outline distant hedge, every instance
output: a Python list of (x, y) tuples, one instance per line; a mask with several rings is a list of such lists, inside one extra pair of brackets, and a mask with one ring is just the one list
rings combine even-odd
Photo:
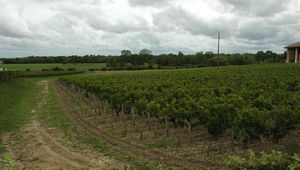
[(4, 71), (0, 71), (0, 81), (1, 83), (4, 82), (14, 79), (19, 77), (19, 71), (13, 70), (2, 70)]
[(20, 72), (20, 77), (24, 78), (31, 77), (44, 77), (55, 76), (64, 75), (77, 74), (85, 72), (83, 71), (22, 71), (24, 72)]

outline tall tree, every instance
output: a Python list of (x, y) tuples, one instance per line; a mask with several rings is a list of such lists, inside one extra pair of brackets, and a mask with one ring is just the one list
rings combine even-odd
[(121, 52), (121, 56), (128, 56), (132, 55), (131, 51), (129, 50), (122, 50)]
[(260, 63), (264, 58), (264, 52), (262, 51), (258, 51), (255, 56), (255, 58), (258, 63), (259, 65)]
[(141, 55), (151, 55), (152, 54), (151, 50), (146, 49), (142, 49), (139, 53)]

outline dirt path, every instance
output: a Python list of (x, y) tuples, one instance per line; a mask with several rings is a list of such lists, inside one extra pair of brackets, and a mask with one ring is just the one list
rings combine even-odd
[(87, 149), (83, 153), (70, 149), (72, 144), (65, 141), (60, 137), (62, 132), (56, 128), (52, 127), (48, 127), (40, 122), (37, 118), (37, 114), (42, 114), (45, 110), (44, 108), (47, 103), (48, 99), (49, 90), (48, 89), (49, 85), (49, 81), (42, 81), (38, 84), (44, 87), (43, 88), (40, 93), (41, 99), (38, 104), (37, 108), (32, 110), (32, 113), (36, 113), (32, 118), (28, 124), (18, 132), (2, 134), (2, 138), (3, 142), (6, 147), (7, 154), (13, 157), (15, 161), (15, 168), (18, 169), (82, 169), (80, 168), (97, 169), (114, 168), (118, 163), (110, 159), (91, 150)]

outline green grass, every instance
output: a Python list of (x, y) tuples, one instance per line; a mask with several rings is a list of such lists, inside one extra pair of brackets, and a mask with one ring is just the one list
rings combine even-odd
[(6, 152), (6, 148), (4, 146), (2, 139), (0, 139), (0, 156), (1, 154)]
[(40, 89), (40, 87), (34, 79), (19, 79), (15, 80), (12, 80), (4, 83), (0, 83), (0, 132), (8, 132), (14, 129), (22, 126), (31, 115), (31, 109), (35, 108), (38, 100), (37, 95)]
[(160, 148), (168, 146), (167, 145), (167, 143), (165, 142), (159, 142), (157, 143), (150, 143), (144, 144), (149, 148)]
[(60, 107), (55, 95), (54, 89), (52, 88), (50, 84), (49, 85), (47, 103), (43, 110), (46, 111), (42, 113), (40, 118), (45, 122), (51, 123), (50, 124), (50, 126), (59, 128), (59, 129), (63, 130), (65, 138), (70, 139), (72, 139), (72, 136), (69, 131), (71, 125), (71, 121), (65, 116), (63, 111)]
[(88, 71), (90, 69), (96, 69), (94, 68), (100, 69), (106, 66), (106, 63), (92, 63), (74, 64), (58, 64), (60, 63), (54, 64), (1, 64), (0, 62), (0, 68), (15, 69), (21, 70), (25, 70), (27, 68), (31, 70), (32, 71), (40, 71), (43, 69), (50, 69), (55, 67), (59, 67), (64, 69), (65, 70), (66, 70), (71, 67), (73, 67), (77, 69), (78, 70)]
[(0, 168), (5, 168), (11, 170), (13, 170), (15, 165), (15, 161), (14, 160), (11, 156), (5, 155), (4, 154), (3, 158), (4, 159), (0, 158)]

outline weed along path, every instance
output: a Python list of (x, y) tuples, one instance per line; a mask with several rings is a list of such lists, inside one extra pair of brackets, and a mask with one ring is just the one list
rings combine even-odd
[(1, 163), (1, 167), (20, 169), (79, 169), (83, 168), (92, 169), (101, 169), (112, 168), (119, 169), (125, 166), (115, 160), (96, 151), (84, 143), (84, 138), (85, 134), (72, 125), (72, 123), (64, 114), (57, 102), (54, 91), (50, 85), (54, 82), (47, 80), (38, 81), (38, 87), (41, 87), (37, 97), (37, 105), (31, 111), (29, 120), (24, 126), (18, 130), (1, 134), (1, 141), (4, 147), (4, 152), (0, 155), (6, 163)]

